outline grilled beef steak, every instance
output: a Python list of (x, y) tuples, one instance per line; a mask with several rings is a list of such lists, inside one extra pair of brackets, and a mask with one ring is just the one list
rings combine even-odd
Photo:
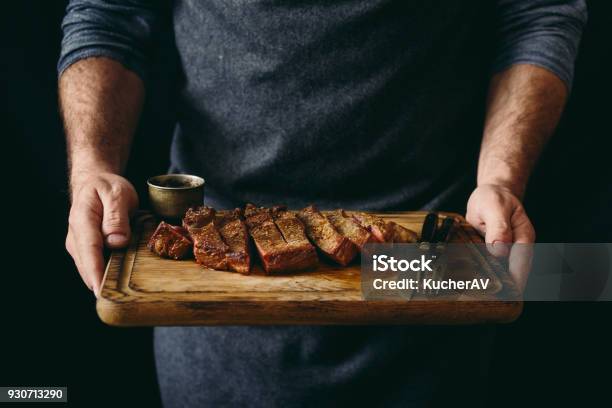
[[(267, 273), (273, 273), (286, 272), (298, 270), (309, 269), (317, 265), (318, 260), (315, 253), (311, 250), (312, 246), (306, 246), (304, 242), (297, 242), (298, 231), (294, 229), (290, 231), (288, 228), (286, 232), (291, 238), (290, 243), (284, 238), (283, 234), (275, 222), (270, 209), (266, 208), (258, 208), (251, 204), (247, 204), (245, 211), (245, 217), (247, 226), (250, 234), (253, 239), (264, 268)], [(275, 211), (279, 211), (278, 207)]]
[(247, 204), (244, 213), (239, 209), (217, 211), (210, 207), (203, 206), (191, 208), (187, 211), (182, 221), (183, 227), (173, 226), (161, 221), (148, 243), (148, 248), (162, 257), (181, 259), (187, 257), (192, 247), (196, 262), (206, 267), (219, 270), (230, 270), (249, 274), (251, 262), (250, 236), (253, 240), (265, 271), (270, 274), (315, 268), (318, 262), (316, 247), (329, 258), (344, 266), (352, 261), (367, 242), (416, 242), (417, 234), (395, 223), (367, 213), (359, 212), (346, 212), (340, 209), (324, 215), (313, 205), (296, 212), (288, 211), (285, 206), (265, 208)]
[(192, 227), (189, 231), (194, 243), (194, 257), (199, 264), (212, 269), (224, 270), (228, 269), (226, 254), (229, 250), (229, 246), (225, 244), (214, 223), (215, 222), (211, 222), (202, 227)]
[(202, 206), (195, 208), (191, 208), (187, 211), (183, 220), (183, 224), (188, 230), (194, 241), (194, 255), (197, 262), (209, 268), (223, 270), (231, 270), (241, 273), (248, 273), (250, 268), (250, 258), (249, 241), (246, 226), (240, 217), (240, 210), (224, 211), (216, 211), (211, 207)]
[(274, 207), (272, 211), (274, 222), (289, 246), (294, 247), (296, 252), (301, 254), (302, 259), (301, 262), (312, 267), (316, 266), (318, 263), (318, 258), (315, 247), (311, 244), (306, 235), (305, 228), (301, 221), (296, 216), (294, 213), (287, 211), (284, 208)]
[(197, 263), (209, 268), (223, 270), (227, 270), (227, 263), (225, 255), (229, 249), (223, 240), (214, 222), (216, 215), (216, 211), (212, 208), (204, 206), (188, 209), (183, 219), (182, 224), (188, 231), (194, 243), (193, 253)]
[(371, 233), (365, 228), (360, 225), (354, 218), (347, 216), (343, 210), (341, 209), (331, 212), (326, 215), (328, 219), (337, 231), (347, 238), (361, 250), (366, 243), (372, 242), (376, 242)]
[(361, 212), (351, 212), (350, 215), (372, 234), (373, 238), (378, 242), (382, 243), (387, 242), (392, 242), (394, 232), (392, 227), (387, 224), (384, 219), (367, 213)]
[(229, 248), (226, 254), (226, 260), (228, 268), (234, 271), (245, 274), (249, 273), (251, 261), (248, 232), (244, 221), (241, 219), (239, 210), (227, 211), (218, 212), (215, 218), (215, 223), (222, 238)]
[(178, 226), (173, 226), (162, 221), (158, 226), (148, 242), (147, 247), (153, 252), (160, 256), (177, 260), (185, 258), (188, 256), (193, 244), (189, 238), (186, 230)]
[(418, 237), (415, 232), (404, 227), (390, 220), (387, 224), (393, 231), (392, 236), (392, 242), (397, 243), (415, 243), (418, 241)]
[(413, 243), (419, 241), (416, 233), (392, 221), (386, 221), (382, 218), (363, 212), (351, 212), (352, 217), (356, 220), (371, 233), (375, 241), (376, 242), (385, 243)]
[(311, 205), (299, 211), (296, 215), (304, 225), (309, 238), (325, 255), (344, 266), (348, 264), (358, 253), (358, 247), (346, 237), (338, 232), (330, 222), (316, 207)]
[(215, 219), (216, 212), (213, 208), (205, 206), (201, 206), (197, 207), (189, 208), (186, 212), (182, 222), (183, 227), (188, 230), (191, 228), (199, 228), (203, 227)]

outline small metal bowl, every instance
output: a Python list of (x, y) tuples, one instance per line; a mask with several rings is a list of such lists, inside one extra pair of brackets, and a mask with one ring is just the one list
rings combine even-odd
[(155, 214), (164, 219), (173, 220), (181, 219), (189, 207), (202, 205), (204, 196), (204, 179), (198, 176), (181, 174), (169, 174), (152, 177), (147, 180), (149, 197), (150, 204)]

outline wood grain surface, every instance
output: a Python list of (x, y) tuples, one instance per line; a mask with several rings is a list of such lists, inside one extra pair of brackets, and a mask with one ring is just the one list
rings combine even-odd
[[(294, 324), (470, 324), (513, 321), (520, 315), (522, 308), (513, 283), (503, 268), (493, 264), (488, 270), (494, 286), (485, 299), (457, 301), (438, 297), (431, 299), (416, 296), (410, 301), (388, 300), (374, 301), (362, 299), (359, 261), (343, 268), (322, 260), (317, 270), (288, 275), (266, 276), (257, 263), (249, 275), (206, 269), (191, 260), (177, 261), (159, 258), (146, 248), (146, 243), (158, 222), (149, 214), (142, 214), (135, 219), (131, 245), (125, 250), (113, 252), (107, 266), (100, 297), (97, 302), (97, 313), (106, 324), (120, 326)], [(403, 212), (379, 214), (419, 233), (426, 212)], [(444, 214), (455, 217), (460, 223), (450, 241), (481, 243), (481, 238), (458, 214)], [(496, 262), (483, 254), (483, 262)], [(495, 300), (502, 297), (513, 301)]]

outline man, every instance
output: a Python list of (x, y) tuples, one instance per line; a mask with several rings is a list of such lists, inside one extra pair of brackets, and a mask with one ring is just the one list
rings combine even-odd
[[(574, 60), (587, 9), (581, 0), (391, 1), (300, 2), (177, 0), (170, 6), (154, 1), (72, 0), (67, 9), (60, 62), (60, 97), (68, 144), (72, 204), (66, 245), (85, 283), (97, 294), (103, 271), (102, 246), (118, 248), (129, 242), (129, 215), (139, 204), (134, 188), (122, 177), (145, 94), (146, 75), (159, 26), (170, 13), (185, 81), (180, 84), (179, 116), (171, 152), (172, 171), (202, 175), (207, 181), (207, 203), (222, 208), (253, 202), (263, 205), (285, 203), (294, 208), (312, 202), (324, 207), (366, 209), (461, 209), (467, 200), (467, 218), (484, 236), (494, 255), (507, 256), (509, 242), (532, 243), (536, 235), (521, 203), (530, 172), (559, 119), (571, 85)], [(441, 374), (452, 370), (452, 350), (471, 355), (470, 364), (477, 367), (479, 350), (486, 350), (482, 327), (462, 330), (446, 328), (235, 327), (231, 328), (157, 328), (155, 334), (156, 361), (165, 406), (234, 405), (337, 405), (350, 402), (424, 406), (430, 403), (441, 385)], [(525, 276), (515, 276), (524, 285)]]

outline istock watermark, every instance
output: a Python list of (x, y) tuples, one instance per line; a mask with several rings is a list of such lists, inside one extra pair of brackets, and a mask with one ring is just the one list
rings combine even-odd
[(372, 258), (373, 270), (382, 272), (389, 271), (399, 271), (403, 272), (410, 271), (433, 271), (430, 265), (435, 260), (436, 256), (434, 255), (427, 259), (426, 255), (421, 255), (420, 258), (411, 260), (405, 259), (396, 259), (395, 257), (386, 255), (373, 255)]
[(513, 301), (517, 300), (534, 301), (612, 301), (612, 244), (604, 243), (575, 244), (559, 243), (513, 244), (508, 258), (496, 258), (490, 254), (485, 244), (464, 243), (460, 244), (446, 244), (442, 246), (415, 244), (367, 244), (362, 254), (361, 283), (363, 297), (367, 300), (428, 300)]

